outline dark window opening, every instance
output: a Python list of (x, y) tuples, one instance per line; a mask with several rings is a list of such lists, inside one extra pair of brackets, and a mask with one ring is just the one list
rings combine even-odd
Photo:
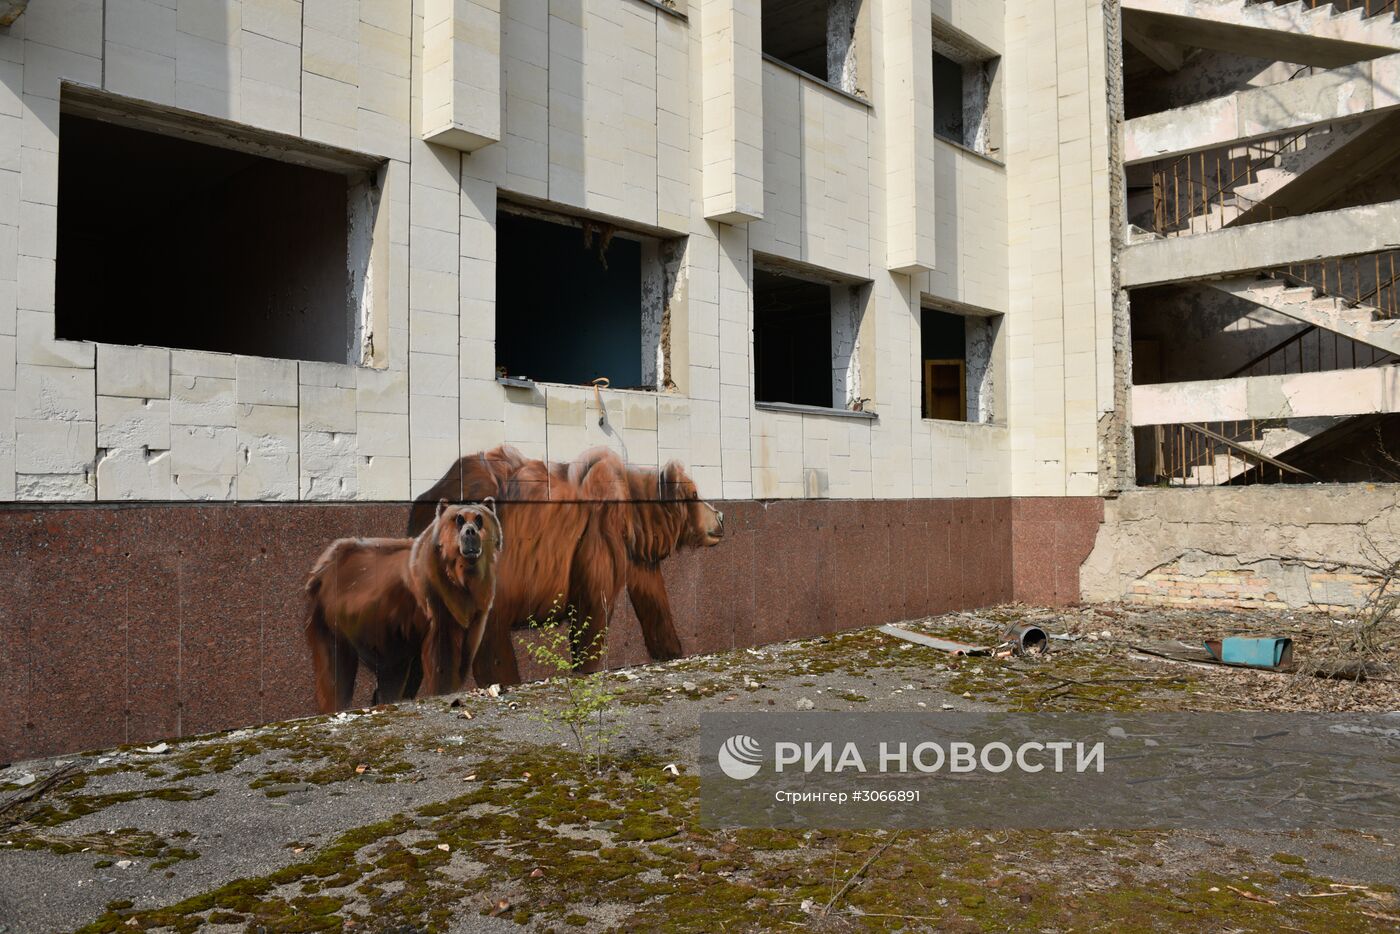
[(824, 81), (828, 80), (828, 38), (829, 0), (761, 0), (762, 52)]
[(756, 269), (753, 282), (755, 359), (755, 400), (761, 402), (781, 402), (830, 408), (833, 404), (832, 286)]
[(921, 415), (927, 419), (974, 422), (990, 422), (993, 418), (995, 387), (994, 356), (1000, 317), (994, 315), (958, 314), (926, 308), (921, 312)]
[(933, 57), (934, 115), (934, 129), (937, 136), (960, 144), (964, 143), (963, 65), (934, 51)]
[(923, 418), (962, 421), (967, 420), (966, 346), (966, 319), (962, 316), (924, 308), (922, 315), (921, 337), (923, 366)]
[(936, 36), (932, 72), (934, 100), (934, 131), (936, 136), (983, 154), (993, 154), (1000, 148), (997, 139), (999, 116), (996, 112), (998, 98), (995, 89), (999, 59), (965, 49)]
[(370, 177), (362, 168), (337, 173), (64, 112), (60, 119), (58, 246), (56, 269), (56, 329), (58, 338), (147, 345), (339, 363), (359, 362), (358, 308), (351, 254), (351, 191)]
[(662, 266), (673, 259), (670, 242), (620, 232), (606, 225), (588, 222), (555, 221), (502, 209), (497, 216), (496, 365), (499, 376), (581, 385), (606, 376), (612, 388), (656, 389), (659, 379), (658, 346), (670, 277)]
[(761, 0), (762, 51), (768, 56), (849, 93), (861, 94), (857, 72), (855, 32), (861, 0)]

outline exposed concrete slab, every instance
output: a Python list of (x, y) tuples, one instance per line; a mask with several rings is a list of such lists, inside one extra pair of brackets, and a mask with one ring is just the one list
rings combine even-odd
[(1371, 113), (1377, 114), (1400, 107), (1400, 53), (1372, 60), (1343, 66), (1316, 75), (1265, 87), (1244, 90), (1203, 102), (1126, 121), (1124, 125), (1125, 157), (1128, 165), (1211, 149), (1229, 144), (1258, 140)]
[(1311, 9), (1298, 4), (1246, 3), (1242, 0), (1122, 0), (1125, 32), (1131, 29), (1153, 40), (1271, 60), (1331, 67), (1375, 57), (1400, 49), (1400, 34), (1389, 17), (1338, 16), (1329, 5)]
[(1376, 308), (1364, 305), (1352, 306), (1344, 300), (1321, 294), (1315, 288), (1295, 287), (1284, 280), (1243, 276), (1209, 283), (1213, 287), (1238, 298), (1390, 353), (1400, 354), (1400, 319), (1384, 319)]
[(1138, 242), (1126, 245), (1121, 254), (1122, 285), (1129, 289), (1181, 281), (1197, 281), (1327, 258), (1366, 254), (1400, 248), (1400, 200), (1382, 204), (1360, 206), (1183, 237)]
[(1124, 14), (1123, 21), (1124, 40), (1140, 51), (1157, 66), (1168, 72), (1174, 72), (1180, 69), (1184, 63), (1185, 49), (1168, 38), (1158, 38), (1163, 32), (1157, 30), (1155, 36), (1143, 27), (1147, 24), (1140, 18)]
[(1374, 414), (1400, 411), (1400, 366), (1382, 366), (1363, 369), (1133, 386), (1132, 409), (1134, 426), (1168, 424)]

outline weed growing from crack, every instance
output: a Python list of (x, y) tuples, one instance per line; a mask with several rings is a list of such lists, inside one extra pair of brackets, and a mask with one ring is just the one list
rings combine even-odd
[(543, 622), (529, 619), (529, 626), (542, 635), (538, 640), (526, 643), (525, 649), (535, 661), (558, 673), (548, 681), (562, 688), (563, 696), (557, 706), (543, 708), (536, 716), (540, 721), (563, 726), (573, 738), (580, 757), (597, 772), (602, 772), (608, 746), (618, 733), (618, 727), (609, 721), (608, 715), (621, 693), (610, 686), (611, 679), (602, 671), (584, 674), (577, 669), (592, 662), (604, 660), (606, 653), (606, 629), (601, 629), (590, 638), (586, 637), (588, 618), (580, 620), (572, 606), (562, 610), (557, 599)]

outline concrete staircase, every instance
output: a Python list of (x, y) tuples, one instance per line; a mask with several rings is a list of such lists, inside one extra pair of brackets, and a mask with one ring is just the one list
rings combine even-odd
[(1153, 40), (1186, 47), (1218, 50), (1271, 60), (1332, 67), (1377, 57), (1400, 49), (1400, 28), (1393, 11), (1367, 17), (1363, 5), (1341, 13), (1331, 3), (1319, 2), (1315, 7), (1302, 0), (1287, 3), (1253, 0), (1122, 0), (1123, 15), (1132, 19), (1132, 30)]
[[(1192, 235), (1265, 219), (1270, 202), (1289, 194), (1291, 188), (1324, 163), (1346, 153), (1347, 148), (1378, 123), (1376, 119), (1363, 119), (1314, 129), (1298, 136), (1285, 150), (1272, 157), (1255, 157), (1256, 166), (1251, 173), (1254, 181), (1235, 186), (1204, 213), (1191, 218), (1189, 227), (1177, 231), (1173, 235)], [(1247, 158), (1262, 145), (1241, 151), (1241, 158)]]
[(1242, 276), (1208, 283), (1215, 288), (1257, 305), (1389, 353), (1400, 354), (1400, 319), (1384, 319), (1376, 308), (1364, 305), (1353, 305), (1346, 300), (1321, 293), (1311, 286), (1295, 286), (1282, 279)]
[[(1235, 444), (1247, 451), (1267, 457), (1286, 460), (1288, 452), (1332, 429), (1351, 420), (1353, 416), (1322, 416), (1316, 417), (1289, 419), (1281, 425), (1259, 429), (1256, 438), (1235, 440)], [(1206, 486), (1227, 484), (1260, 465), (1260, 461), (1248, 457), (1222, 444), (1212, 451), (1210, 460), (1192, 466), (1184, 477), (1171, 476), (1169, 484), (1179, 486)]]

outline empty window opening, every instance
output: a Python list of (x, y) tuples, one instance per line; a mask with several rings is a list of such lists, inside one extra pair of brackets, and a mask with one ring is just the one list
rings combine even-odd
[(773, 58), (850, 93), (857, 93), (855, 30), (861, 0), (761, 0), (762, 52)]
[(325, 169), (202, 142), (199, 134), (177, 136), (64, 110), (60, 118), (56, 333), (62, 339), (145, 345), (339, 363), (372, 362), (374, 337), (369, 315), (369, 260), (379, 184), (368, 160)]
[(921, 369), (922, 399), (922, 416), (927, 419), (973, 422), (990, 422), (993, 418), (994, 387), (993, 378), (993, 352), (1000, 318), (996, 316), (962, 315), (926, 308), (922, 310), (921, 333), (922, 364)]
[(759, 402), (777, 402), (819, 407), (848, 409), (861, 407), (859, 361), (856, 345), (861, 319), (859, 286), (814, 281), (756, 267), (753, 286), (755, 362), (755, 399)]
[(504, 204), (497, 217), (496, 348), (497, 375), (504, 377), (583, 385), (604, 377), (614, 389), (654, 389), (669, 384), (667, 342), (668, 318), (684, 241), (661, 239), (616, 228), (608, 224), (560, 216)]
[(983, 154), (996, 154), (1000, 148), (996, 112), (999, 59), (965, 45), (956, 44), (935, 35), (933, 52), (934, 130), (936, 136)]

